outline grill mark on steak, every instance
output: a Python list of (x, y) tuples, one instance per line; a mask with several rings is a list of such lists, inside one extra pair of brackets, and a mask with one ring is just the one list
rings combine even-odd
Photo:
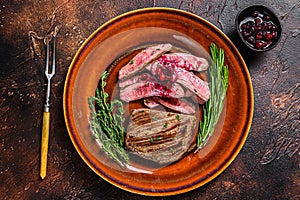
[(149, 146), (149, 144), (146, 140), (144, 143), (136, 143), (134, 146), (134, 148), (135, 152), (147, 154), (148, 153), (156, 152), (157, 154), (157, 151), (161, 150), (161, 149), (166, 147), (171, 148), (176, 146), (177, 145), (177, 141), (172, 139), (173, 138), (169, 138), (159, 143), (152, 142)]
[(131, 76), (135, 74), (141, 70), (148, 64), (152, 61), (154, 60), (164, 53), (170, 51), (172, 47), (172, 45), (170, 44), (158, 44), (160, 45), (152, 46), (150, 47), (145, 49), (136, 55), (130, 62), (120, 69), (119, 74), (119, 79), (122, 79)]
[(209, 68), (209, 64), (208, 61), (204, 58), (198, 57), (191, 54), (185, 53), (171, 53), (169, 54), (163, 54), (158, 60), (161, 64), (166, 65), (173, 64), (186, 70), (191, 71), (197, 71), (199, 72), (207, 70), (208, 66)]
[[(152, 149), (153, 146), (162, 145), (166, 145), (165, 142), (170, 141), (177, 141), (173, 139), (175, 137), (177, 132), (179, 131), (177, 126), (176, 126), (172, 128), (164, 131), (162, 132), (155, 133), (153, 129), (153, 134), (142, 137), (138, 137), (140, 136), (140, 134), (136, 135), (131, 135), (129, 139), (130, 139), (130, 143), (134, 149), (145, 149), (140, 151), (144, 152), (148, 152), (147, 148), (148, 149)], [(179, 136), (175, 139), (179, 139), (180, 138)], [(147, 130), (147, 131), (152, 132), (152, 131)]]
[(182, 87), (178, 84), (173, 84), (169, 87), (162, 85), (158, 83), (147, 81), (143, 81), (136, 83), (129, 86), (120, 90), (120, 99), (124, 101), (128, 102), (140, 99), (154, 96), (167, 97), (180, 98), (184, 96), (184, 91)]
[[(162, 134), (166, 136), (169, 136), (169, 132), (167, 131), (177, 128), (178, 124), (178, 120), (173, 117), (172, 119), (170, 118), (166, 118), (159, 120), (153, 120), (140, 126), (135, 126), (133, 125), (129, 128), (132, 129), (137, 129), (133, 131), (131, 131), (131, 136), (139, 136), (139, 139), (144, 138), (157, 137), (161, 135), (159, 134)], [(183, 122), (179, 124), (184, 126), (186, 122)], [(140, 134), (140, 133), (143, 132), (144, 132), (142, 138)], [(142, 124), (142, 123), (135, 121), (133, 122), (137, 123)], [(164, 124), (167, 123), (166, 127), (164, 127)]]
[(142, 108), (133, 110), (126, 134), (125, 143), (126, 149), (129, 150), (143, 158), (149, 160), (162, 164), (172, 163), (180, 159), (190, 150), (193, 143), (195, 143), (197, 134), (195, 130), (197, 122), (197, 118), (195, 116), (155, 110), (146, 109)]

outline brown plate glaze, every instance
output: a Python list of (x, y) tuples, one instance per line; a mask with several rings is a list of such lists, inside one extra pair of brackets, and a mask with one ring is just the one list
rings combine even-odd
[[(69, 69), (64, 88), (64, 115), (69, 135), (76, 149), (82, 158), (93, 171), (105, 180), (118, 187), (131, 192), (145, 195), (158, 196), (172, 195), (186, 192), (206, 184), (224, 171), (235, 158), (245, 142), (252, 121), (254, 101), (251, 80), (246, 66), (239, 52), (225, 34), (209, 22), (193, 14), (179, 10), (167, 8), (148, 8), (134, 11), (121, 15), (104, 24), (91, 35), (81, 47), (75, 56)], [(88, 104), (88, 96), (94, 96), (101, 74), (117, 61), (118, 65), (126, 60), (127, 53), (154, 43), (168, 43), (197, 55), (209, 55), (209, 45), (214, 43), (225, 51), (225, 62), (229, 68), (229, 87), (227, 93), (225, 106), (214, 133), (205, 147), (196, 153), (192, 152), (179, 161), (168, 166), (156, 167), (133, 163), (131, 167), (124, 169), (120, 167), (103, 153), (92, 135), (89, 126), (89, 121), (90, 112)], [(109, 77), (107, 88), (108, 93), (112, 94), (117, 76)], [(118, 71), (114, 67), (111, 71)]]

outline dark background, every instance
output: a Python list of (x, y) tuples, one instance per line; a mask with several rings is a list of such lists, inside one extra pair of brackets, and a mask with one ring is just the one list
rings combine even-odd
[[(268, 0), (264, 1), (220, 0), (88, 0), (49, 0), (45, 1), (31, 0), (2, 0), (0, 4), (0, 163), (0, 199), (7, 199), (170, 199), (186, 200), (191, 199), (300, 199), (300, 172), (299, 168), (300, 118), (300, 7), (300, 0)], [(77, 50), (87, 37), (106, 21), (125, 12), (140, 8), (162, 6), (182, 9), (196, 14), (213, 23), (228, 35), (240, 50), (248, 66), (252, 79), (255, 97), (255, 108), (252, 126), (245, 144), (238, 156), (228, 168), (215, 179), (202, 187), (180, 195), (169, 197), (146, 197), (130, 193), (117, 188), (98, 177), (80, 158), (70, 140), (64, 122), (62, 101), (64, 83), (68, 68)], [(253, 4), (262, 4), (271, 8), (280, 18), (283, 28), (283, 33), (280, 43), (273, 50), (263, 53), (253, 53), (242, 46), (234, 30), (235, 17), (239, 10)], [(62, 26), (57, 38), (57, 70), (52, 80), (51, 107), (51, 126), (47, 176), (43, 181), (39, 176), (40, 148), (42, 115), (46, 85), (44, 73), (45, 47), (39, 37), (43, 37), (57, 25)]]

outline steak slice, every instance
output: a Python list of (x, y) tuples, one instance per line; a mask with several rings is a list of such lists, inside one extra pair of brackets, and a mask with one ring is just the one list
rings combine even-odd
[(144, 99), (143, 103), (145, 103), (143, 104), (149, 108), (154, 108), (160, 105), (160, 104), (153, 99), (153, 97), (149, 97), (151, 98)]
[(191, 92), (193, 91), (187, 90), (185, 92), (185, 97), (190, 97), (193, 101), (194, 102), (201, 104), (201, 105), (205, 103), (206, 102), (199, 97), (200, 96), (195, 95), (195, 93)]
[(147, 65), (147, 69), (151, 71), (152, 75), (155, 76), (159, 70), (162, 73), (167, 73), (165, 76), (171, 77), (174, 73), (176, 76), (176, 82), (179, 83), (191, 91), (195, 94), (201, 99), (206, 102), (210, 97), (210, 90), (208, 86), (208, 83), (204, 81), (193, 73), (181, 68), (174, 65), (162, 65), (160, 62), (156, 61), (155, 62), (148, 66)]
[(134, 101), (140, 99), (154, 96), (167, 97), (180, 98), (184, 96), (184, 91), (182, 87), (178, 84), (173, 84), (169, 87), (162, 85), (158, 83), (146, 81), (143, 81), (136, 83), (129, 86), (120, 90), (120, 99), (127, 102)]
[(151, 109), (160, 106), (158, 105), (162, 105), (172, 110), (177, 111), (181, 113), (188, 114), (194, 114), (196, 110), (194, 104), (189, 102), (183, 98), (178, 99), (174, 98), (153, 97), (151, 97), (149, 98), (145, 99), (144, 100), (144, 105)]
[(182, 98), (179, 99), (175, 98), (171, 98), (157, 97), (152, 98), (157, 102), (166, 107), (178, 112), (188, 114), (194, 114), (195, 112), (195, 108), (194, 104), (190, 103), (186, 100)]
[(172, 45), (170, 44), (161, 44), (153, 46), (147, 48), (136, 55), (130, 62), (120, 69), (119, 74), (119, 79), (122, 79), (131, 76), (135, 74), (141, 70), (148, 64), (160, 56), (164, 53), (170, 51), (172, 47)]
[(136, 83), (142, 81), (148, 81), (155, 82), (157, 81), (156, 78), (151, 75), (152, 74), (146, 73), (141, 73), (143, 74), (136, 75), (127, 79), (123, 80), (118, 82), (120, 88), (123, 88)]
[(145, 108), (133, 110), (126, 134), (125, 143), (126, 149), (143, 158), (161, 164), (168, 164), (179, 160), (191, 149), (190, 147), (195, 143), (197, 134), (196, 130), (197, 118), (193, 115), (188, 115), (169, 112), (146, 109)]
[(163, 54), (158, 60), (161, 64), (166, 65), (173, 64), (179, 67), (189, 71), (197, 71), (199, 72), (207, 70), (207, 69), (209, 66), (209, 65), (208, 61), (204, 58), (198, 57), (191, 54), (185, 53), (170, 53), (168, 54)]

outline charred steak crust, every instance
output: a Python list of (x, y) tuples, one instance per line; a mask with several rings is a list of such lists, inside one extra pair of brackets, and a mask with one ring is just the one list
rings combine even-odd
[(196, 133), (195, 129), (197, 125), (197, 119), (195, 116), (162, 111), (152, 110), (143, 108), (133, 110), (127, 131), (125, 142), (126, 149), (129, 150), (143, 158), (161, 164), (166, 164), (175, 162), (182, 158), (190, 149), (190, 148), (195, 141)]

